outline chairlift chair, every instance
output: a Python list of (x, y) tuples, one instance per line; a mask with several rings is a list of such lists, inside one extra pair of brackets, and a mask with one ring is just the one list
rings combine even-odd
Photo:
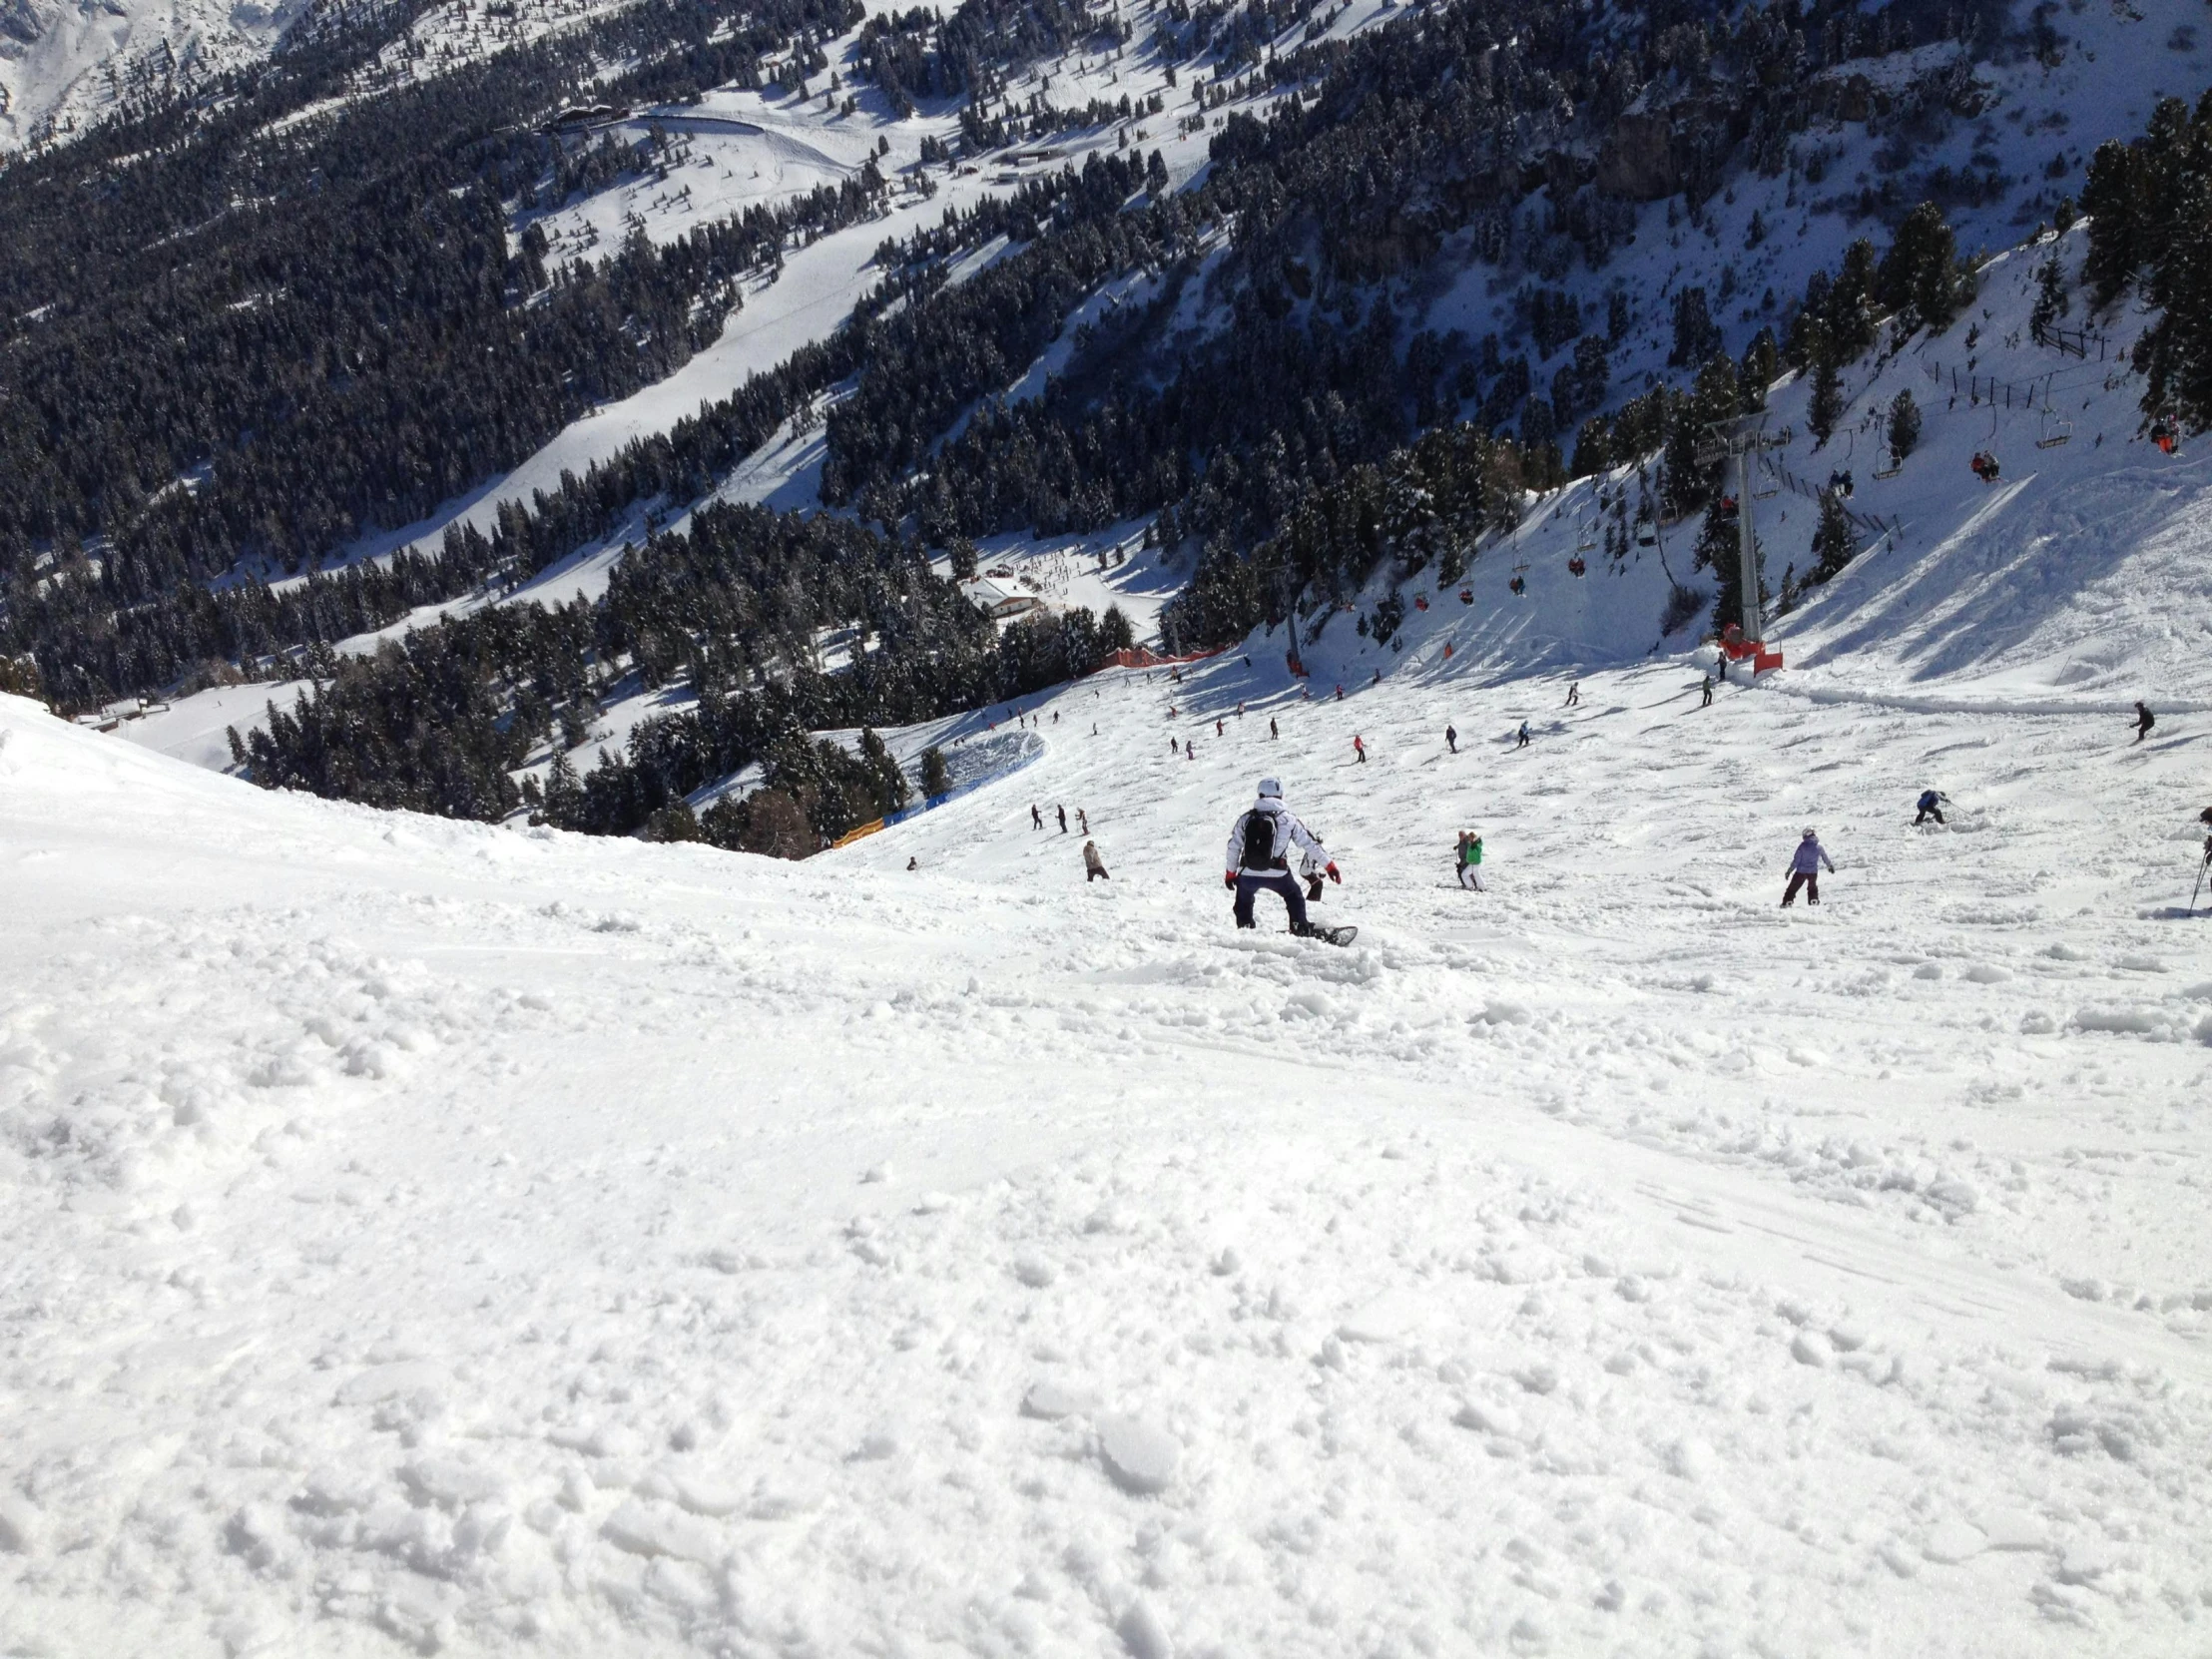
[(1877, 481), (1897, 477), (1902, 470), (1902, 458), (1892, 451), (1886, 465), (1878, 465), (1873, 472), (1873, 476)]
[(2066, 443), (2070, 440), (2072, 425), (2070, 420), (2056, 415), (2046, 406), (2041, 412), (2039, 433), (2035, 441), (2037, 449), (2049, 449)]

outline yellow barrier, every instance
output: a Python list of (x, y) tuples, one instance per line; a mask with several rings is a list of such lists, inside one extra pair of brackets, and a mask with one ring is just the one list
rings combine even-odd
[(881, 819), (853, 828), (831, 843), (832, 849), (842, 847), (880, 831), (886, 827)]

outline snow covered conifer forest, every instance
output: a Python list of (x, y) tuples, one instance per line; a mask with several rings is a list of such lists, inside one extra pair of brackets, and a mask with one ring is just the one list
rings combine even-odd
[[(279, 5), (0, 3), (0, 1655), (2190, 1654), (2212, 1639), (2211, 936), (2212, 20), (2193, 1), (1111, 0), (453, 0)], [(1233, 926), (1217, 853), (1267, 777), (1327, 846), (1312, 915), (1350, 942)]]

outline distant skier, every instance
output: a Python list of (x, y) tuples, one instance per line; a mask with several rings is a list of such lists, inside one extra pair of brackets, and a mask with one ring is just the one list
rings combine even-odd
[(1356, 734), (1353, 743), (1358, 764), (1366, 764), (1368, 758), (1363, 736)]
[(1110, 875), (1104, 865), (1102, 857), (1094, 841), (1086, 839), (1082, 850), (1086, 869), (1086, 884), (1095, 879), (1102, 878), (1110, 879)]
[(1032, 803), (1031, 813), (1033, 829), (1041, 830), (1042, 827), (1041, 815), (1036, 805)]
[(910, 855), (908, 863), (905, 867), (909, 871), (914, 871), (918, 870), (918, 856)]
[(1087, 818), (1087, 810), (1079, 808), (1077, 816), (1080, 831), (1088, 836), (1090, 832)]
[(1270, 736), (1271, 740), (1277, 740), (1279, 737), (1279, 731), (1277, 721), (1273, 716), (1270, 720)]
[(1343, 701), (1344, 697), (1344, 692), (1342, 684), (1338, 683), (1335, 688), (1335, 696), (1337, 701)]
[(2144, 702), (2138, 700), (2134, 705), (2137, 717), (2135, 743), (2139, 745), (2155, 726), (2155, 717)]
[(1186, 739), (1184, 745), (1185, 760), (1195, 760), (1195, 749), (1192, 740)]
[(1447, 749), (1450, 754), (1456, 755), (1456, 728), (1448, 724), (1444, 733)]
[(1223, 721), (1217, 718), (1216, 725), (1217, 737), (1221, 737), (1225, 736), (1225, 727)]
[(1711, 706), (1714, 695), (1714, 678), (1710, 673), (1703, 678), (1701, 708)]
[(1456, 849), (1456, 875), (1462, 888), (1478, 891), (1484, 890), (1480, 878), (1480, 869), (1483, 853), (1482, 840), (1477, 832), (1463, 830), (1459, 832)]
[(1579, 705), (1579, 682), (1571, 682), (1565, 701), (1565, 707), (1575, 707)]
[(1303, 936), (1311, 931), (1306, 912), (1306, 897), (1289, 871), (1287, 853), (1295, 845), (1322, 862), (1329, 879), (1341, 881), (1341, 874), (1317, 836), (1283, 805), (1280, 782), (1272, 777), (1260, 781), (1256, 804), (1233, 826), (1225, 858), (1225, 885), (1237, 893), (1234, 912), (1238, 928), (1255, 928), (1254, 903), (1259, 890), (1273, 890), (1285, 899), (1292, 934)]
[(1917, 803), (1918, 812), (1914, 823), (1917, 828), (1931, 817), (1940, 826), (1946, 822), (1940, 808), (1945, 798), (1933, 788), (1923, 792)]
[(1528, 722), (1524, 719), (1518, 727), (1516, 749), (1523, 749), (1530, 746), (1531, 740)]
[(1056, 805), (1056, 813), (1059, 830), (1063, 834), (1068, 832), (1067, 816), (1063, 805)]
[(1716, 671), (1719, 682), (1725, 684), (1728, 680), (1728, 659), (1724, 652), (1716, 659)]
[(1836, 868), (1818, 839), (1816, 830), (1810, 827), (1805, 830), (1791, 860), (1791, 875), (1782, 901), (1782, 907), (1791, 907), (1801, 886), (1805, 889), (1809, 905), (1819, 905), (1818, 874), (1824, 864), (1831, 874)]

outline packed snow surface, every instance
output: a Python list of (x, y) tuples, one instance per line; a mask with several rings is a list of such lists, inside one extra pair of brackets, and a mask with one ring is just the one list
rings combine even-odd
[[(1697, 661), (1673, 656), (1564, 681), (1414, 670), (1308, 701), (1275, 659), (1229, 655), (1185, 674), (1117, 672), (919, 737), (1027, 740), (1023, 771), (809, 863), (380, 814), (251, 787), (0, 702), (0, 1651), (45, 1654), (514, 1654), (2180, 1653), (2212, 1617), (2207, 1132), (2212, 951), (2186, 904), (2205, 793), (2199, 718), (2171, 716), (2139, 747), (2110, 713), (1916, 712), (1731, 685), (1702, 708)], [(1277, 774), (1346, 873), (1318, 910), (1363, 929), (1349, 950), (1229, 926), (1220, 849), (1260, 775)], [(1787, 854), (1811, 824), (1839, 862), (1818, 908), (1776, 909)], [(1449, 884), (1457, 829), (1483, 832), (1489, 892)], [(1949, 795), (1946, 826), (1910, 827), (1922, 787)], [(1084, 881), (1080, 809), (1112, 875)]]

